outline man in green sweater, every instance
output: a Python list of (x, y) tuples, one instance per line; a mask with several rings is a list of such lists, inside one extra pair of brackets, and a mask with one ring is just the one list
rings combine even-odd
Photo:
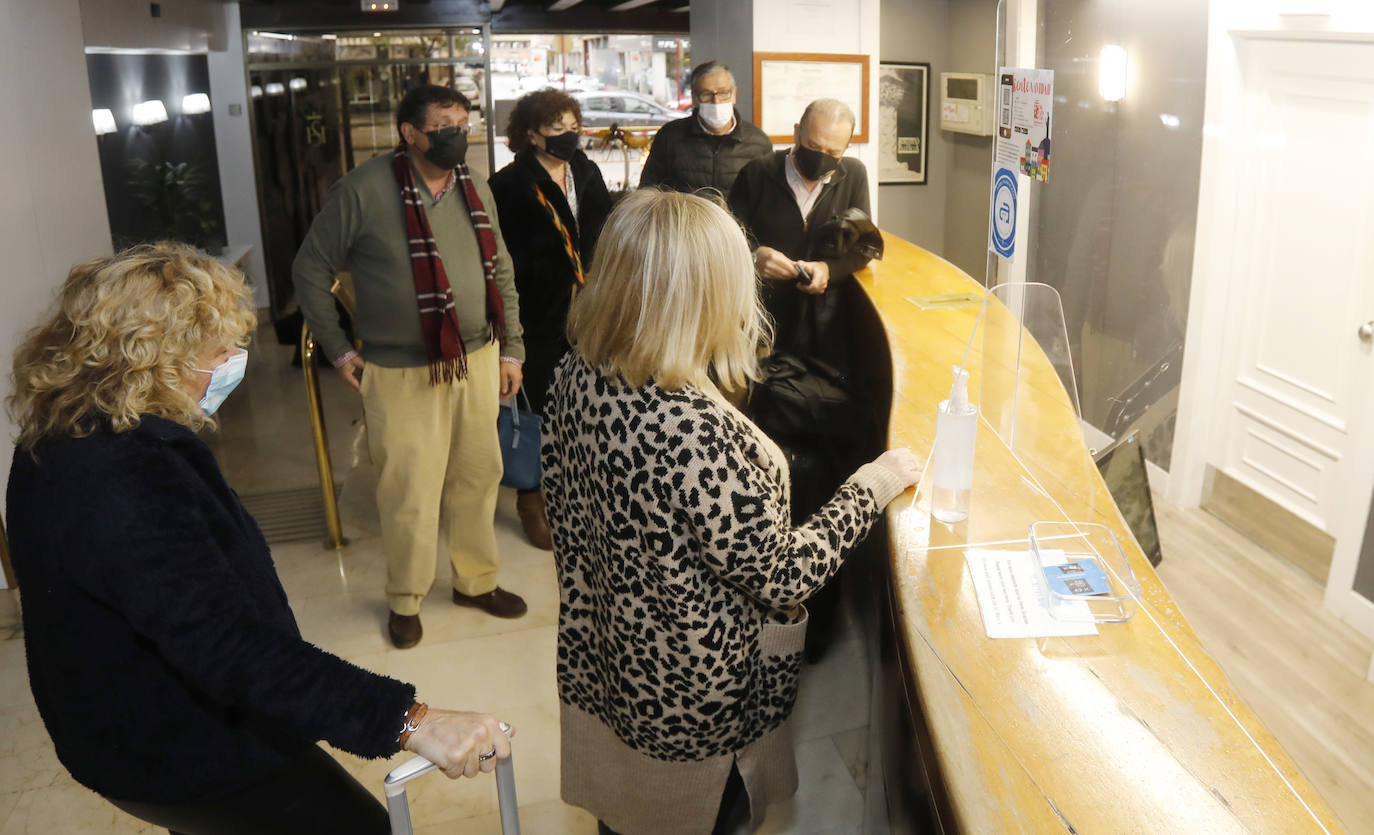
[[(399, 649), (416, 645), (422, 636), (419, 609), (434, 580), (440, 525), (446, 526), (455, 603), (507, 618), (521, 617), (527, 609), (523, 599), (496, 586), (499, 563), (493, 523), (502, 465), (496, 426), (500, 398), (511, 396), (519, 389), (524, 351), (512, 265), (495, 216), (495, 202), (486, 182), (464, 164), (470, 104), (461, 93), (436, 85), (412, 89), (399, 104), (396, 119), (402, 140), (395, 151), (364, 162), (335, 183), (325, 205), (315, 219), (292, 265), (299, 305), (318, 342), (348, 385), (363, 396), (371, 456), (379, 471), (377, 494), (386, 556), (390, 638)], [(337, 272), (351, 272), (357, 298), (355, 330), (363, 345), (359, 356), (340, 327), (330, 289)]]

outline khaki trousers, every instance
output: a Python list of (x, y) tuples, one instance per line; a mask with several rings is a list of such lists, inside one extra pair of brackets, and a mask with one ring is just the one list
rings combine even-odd
[(402, 615), (419, 614), (422, 600), (433, 584), (440, 526), (445, 524), (454, 588), (466, 595), (486, 594), (496, 587), (499, 562), (494, 527), (494, 515), (503, 466), (496, 425), (499, 406), (499, 349), (490, 344), (467, 354), (468, 377), (450, 384), (429, 385), (429, 368), (390, 368), (367, 364), (361, 383), (370, 453), (379, 473), (377, 496), (387, 567), (386, 593), (391, 610)]

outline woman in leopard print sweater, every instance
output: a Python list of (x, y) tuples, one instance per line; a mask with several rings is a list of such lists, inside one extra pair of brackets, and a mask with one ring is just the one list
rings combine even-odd
[(796, 697), (806, 614), (801, 602), (833, 576), (847, 553), (865, 536), (888, 502), (916, 480), (919, 465), (908, 450), (892, 451), (856, 472), (818, 513), (796, 527), (790, 518), (786, 461), (776, 446), (725, 399), (711, 380), (742, 387), (769, 335), (747, 245), (737, 223), (719, 206), (698, 196), (644, 190), (625, 197), (604, 228), (591, 274), (569, 317), (572, 351), (563, 359), (549, 393), (543, 458), (544, 482), (561, 591), (557, 670), (562, 719), (562, 797), (596, 814), (605, 832), (702, 834), (725, 822), (727, 785), (743, 785), (755, 827), (769, 802), (789, 797), (796, 788), (795, 764), (786, 723)]

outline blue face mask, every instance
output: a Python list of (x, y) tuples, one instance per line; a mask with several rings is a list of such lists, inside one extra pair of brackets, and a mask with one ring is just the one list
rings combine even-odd
[(224, 362), (212, 370), (206, 369), (193, 369), (211, 374), (211, 379), (204, 395), (198, 404), (207, 416), (213, 415), (219, 407), (245, 376), (248, 355), (246, 350), (240, 349), (238, 353), (230, 357)]

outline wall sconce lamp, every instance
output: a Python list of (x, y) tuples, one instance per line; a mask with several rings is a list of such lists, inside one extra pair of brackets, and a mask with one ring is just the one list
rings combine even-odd
[(264, 89), (267, 95), (282, 95), (285, 91), (285, 86), (278, 82), (267, 83)]
[(195, 115), (207, 113), (211, 111), (211, 105), (208, 95), (204, 93), (194, 93), (184, 96), (182, 102), (182, 113), (188, 115)]
[(92, 119), (95, 132), (97, 136), (101, 136), (113, 133), (118, 129), (111, 109), (92, 109)]
[(1104, 100), (1114, 102), (1122, 100), (1126, 94), (1127, 80), (1127, 54), (1124, 48), (1118, 45), (1107, 44), (1101, 48), (1099, 60), (1099, 89)]
[(148, 100), (134, 105), (132, 112), (132, 120), (135, 125), (145, 127), (167, 121), (168, 115), (164, 104), (159, 100)]
[(263, 89), (260, 85), (251, 85), (250, 90), (251, 97), (256, 99), (262, 97), (264, 93)]
[(289, 80), (289, 86), (292, 91), (302, 91), (308, 88), (308, 80), (304, 77), (295, 77)]

